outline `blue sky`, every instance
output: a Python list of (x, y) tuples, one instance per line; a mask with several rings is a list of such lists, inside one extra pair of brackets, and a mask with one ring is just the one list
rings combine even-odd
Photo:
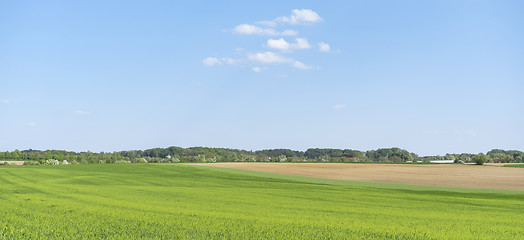
[(249, 149), (286, 148), (302, 150), (313, 147), (367, 150), (385, 147), (399, 147), (423, 155), (467, 152), (476, 153), (496, 148), (524, 150), (524, 18), (522, 1), (271, 1), (109, 1), (2, 1), (0, 5), (0, 151), (12, 151), (16, 149), (61, 149), (79, 151), (111, 151), (174, 146), (203, 146)]

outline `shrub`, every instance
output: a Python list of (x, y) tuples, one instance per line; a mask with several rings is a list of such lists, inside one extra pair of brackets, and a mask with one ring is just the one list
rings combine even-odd
[(487, 160), (487, 159), (486, 155), (485, 155), (481, 153), (480, 153), (476, 155), (475, 155), (472, 160), (477, 164), (475, 165), (483, 165)]
[(45, 160), (45, 165), (59, 165), (59, 161), (55, 159), (49, 159)]
[(122, 160), (118, 160), (114, 162), (117, 164), (123, 164), (132, 163), (130, 161)]
[(287, 162), (287, 158), (286, 155), (282, 155), (278, 156), (278, 162)]
[(36, 161), (24, 161), (24, 164), (22, 165), (40, 165), (40, 163)]

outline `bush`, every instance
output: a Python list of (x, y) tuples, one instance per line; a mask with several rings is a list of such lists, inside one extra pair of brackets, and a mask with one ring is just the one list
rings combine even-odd
[(22, 165), (40, 165), (40, 163), (36, 161), (24, 161), (24, 164)]
[(278, 156), (278, 162), (287, 162), (287, 158), (286, 155), (282, 155)]
[(475, 155), (472, 160), (472, 161), (476, 163), (476, 165), (483, 165), (487, 160), (487, 159), (486, 155), (485, 155), (481, 153), (480, 153), (476, 155)]
[(118, 160), (114, 162), (117, 164), (123, 164), (132, 163), (130, 161), (122, 160)]
[(45, 160), (45, 165), (59, 165), (59, 161), (55, 159), (49, 159)]

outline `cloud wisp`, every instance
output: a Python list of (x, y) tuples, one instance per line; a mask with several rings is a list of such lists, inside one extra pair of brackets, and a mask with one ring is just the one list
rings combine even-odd
[(251, 54), (248, 55), (248, 59), (255, 62), (264, 63), (282, 63), (289, 62), (292, 60), (284, 57), (274, 53), (275, 52), (265, 51), (267, 52), (262, 52)]
[(294, 50), (307, 49), (311, 48), (311, 46), (307, 40), (306, 38), (296, 38), (295, 43), (290, 43), (285, 40), (285, 39), (281, 38), (279, 39), (268, 39), (267, 42), (267, 47), (273, 49), (275, 49), (283, 51), (289, 51)]
[(204, 59), (203, 58), (202, 63), (207, 66), (212, 66), (222, 64), (222, 62), (218, 59), (213, 57), (209, 57)]
[(273, 49), (275, 49), (283, 51), (288, 51), (292, 45), (282, 38), (279, 39), (268, 39), (267, 42), (267, 47)]
[(324, 20), (315, 12), (309, 9), (305, 9), (297, 10), (299, 9), (296, 9), (292, 10), (292, 14), (289, 16), (285, 16), (279, 17), (274, 20), (275, 22), (288, 23), (292, 25), (303, 24), (310, 24), (320, 22)]
[(277, 36), (275, 35), (286, 36), (293, 36), (298, 34), (298, 31), (294, 30), (287, 29), (282, 31), (283, 32), (279, 32), (272, 28), (263, 28), (258, 26), (247, 24), (241, 24), (236, 26), (233, 30), (234, 33), (239, 34), (249, 35), (251, 34), (260, 35)]
[[(235, 59), (231, 58), (207, 57), (202, 60), (202, 64), (206, 66), (217, 66), (225, 64), (230, 65), (247, 66), (254, 72), (260, 72), (269, 68), (265, 66), (261, 67), (260, 65), (277, 64), (286, 64), (297, 69), (304, 70), (314, 69), (313, 67), (290, 56), (296, 50), (304, 50), (311, 49), (312, 46), (305, 37), (298, 37), (299, 32), (294, 29), (287, 29), (285, 26), (295, 27), (300, 25), (305, 26), (311, 26), (316, 23), (324, 21), (319, 14), (310, 9), (292, 9), (291, 15), (277, 17), (272, 20), (264, 20), (256, 22), (252, 24), (243, 23), (236, 26), (230, 32), (236, 35), (248, 35), (269, 36), (274, 38), (267, 39), (262, 46), (273, 51), (262, 51), (258, 50), (252, 51), (244, 50), (242, 47), (242, 52), (236, 51), (243, 56)], [(320, 52), (329, 52), (330, 48), (328, 43), (323, 42), (319, 42), (318, 47)], [(294, 40), (287, 40), (285, 39), (293, 36)], [(278, 53), (272, 52), (277, 51)]]
[(234, 64), (239, 62), (241, 61), (237, 59), (227, 58), (220, 58), (220, 59), (213, 57), (209, 57), (202, 60), (202, 64), (206, 66), (211, 66), (220, 65), (224, 63), (227, 64)]
[(307, 70), (314, 68), (311, 66), (309, 66), (299, 61), (294, 61), (293, 63), (293, 67), (298, 68), (296, 69)]
[(75, 110), (74, 112), (73, 110), (73, 114), (78, 115), (89, 115), (92, 113), (80, 110)]
[[(323, 21), (319, 14), (314, 11), (310, 9), (293, 9), (290, 16), (282, 16), (278, 17), (273, 20), (264, 20), (256, 22), (255, 21), (255, 25), (251, 24), (241, 24), (236, 26), (233, 30), (234, 33), (247, 35), (251, 34), (262, 35), (275, 36), (279, 35), (284, 36), (294, 36), (298, 34), (298, 31), (290, 29), (286, 29), (280, 32), (274, 29), (280, 24), (301, 25), (307, 24), (311, 24)], [(256, 25), (264, 26), (263, 28)]]
[(319, 51), (324, 52), (329, 52), (330, 50), (330, 45), (324, 42), (320, 42), (318, 43), (319, 49)]
[(276, 53), (269, 51), (265, 51), (267, 52), (262, 52), (251, 54), (248, 55), (248, 59), (253, 62), (266, 64), (283, 63), (288, 63), (292, 66), (296, 68), (301, 70), (305, 70), (312, 69), (312, 66), (309, 66), (303, 63), (292, 58), (288, 58), (280, 55)]

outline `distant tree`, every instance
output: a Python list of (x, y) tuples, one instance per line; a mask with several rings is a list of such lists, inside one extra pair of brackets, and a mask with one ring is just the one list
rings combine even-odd
[[(474, 154), (467, 153), (457, 154), (447, 154), (443, 156), (426, 156), (420, 157), (415, 154), (399, 148), (384, 148), (362, 152), (357, 150), (345, 149), (317, 148), (311, 148), (304, 151), (296, 151), (289, 149), (269, 149), (257, 151), (250, 151), (237, 149), (198, 147), (183, 148), (174, 146), (167, 148), (156, 148), (144, 150), (135, 150), (116, 152), (74, 152), (62, 150), (16, 150), (12, 152), (0, 152), (0, 160), (19, 161), (33, 161), (40, 164), (46, 164), (45, 160), (56, 160), (61, 164), (65, 160), (70, 163), (77, 164), (144, 162), (154, 163), (161, 162), (206, 162), (210, 161), (223, 162), (250, 162), (254, 161), (263, 162), (301, 162), (305, 161), (314, 162), (394, 162), (444, 160), (453, 160), (467, 162), (473, 162)], [(524, 162), (524, 152), (512, 150), (493, 149), (485, 154), (486, 159), (482, 162)], [(171, 159), (165, 158), (171, 155)], [(54, 164), (49, 161), (47, 164)]]
[(487, 159), (486, 155), (485, 155), (481, 153), (480, 153), (476, 155), (475, 155), (472, 160), (478, 165), (483, 165), (487, 160)]

